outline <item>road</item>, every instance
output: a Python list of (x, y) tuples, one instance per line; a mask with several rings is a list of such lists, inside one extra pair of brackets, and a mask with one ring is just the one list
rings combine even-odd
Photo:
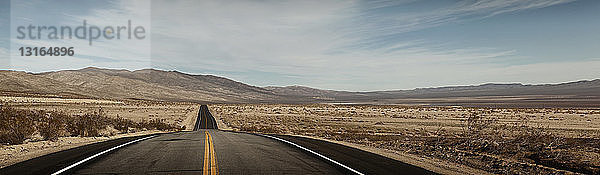
[[(349, 168), (364, 174), (434, 174), (424, 169), (371, 153), (329, 142), (299, 137), (274, 135), (269, 136), (218, 130), (215, 120), (210, 113), (207, 106), (202, 105), (200, 110), (194, 131), (170, 133), (150, 136), (126, 138), (89, 145), (44, 156), (33, 159), (1, 169), (0, 174), (50, 174), (64, 169), (63, 174), (350, 174), (354, 173)], [(287, 140), (307, 149), (302, 149), (282, 141), (271, 138), (272, 136)], [(104, 150), (128, 143), (130, 144), (109, 151)], [(101, 151), (106, 153), (97, 156)], [(315, 155), (312, 151), (323, 156)]]
[(218, 129), (218, 127), (215, 119), (210, 112), (207, 106), (208, 105), (201, 105), (199, 110), (198, 117), (197, 119), (193, 130), (196, 131), (198, 131), (202, 129)]

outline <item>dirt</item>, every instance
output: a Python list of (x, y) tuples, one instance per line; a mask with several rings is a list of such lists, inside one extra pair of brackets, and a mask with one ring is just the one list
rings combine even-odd
[(105, 115), (111, 117), (120, 117), (136, 121), (149, 120), (158, 118), (163, 119), (168, 123), (173, 123), (181, 126), (185, 126), (187, 131), (193, 128), (197, 113), (200, 105), (195, 103), (160, 102), (132, 100), (125, 101), (123, 100), (106, 100), (84, 99), (53, 98), (39, 97), (22, 97), (0, 96), (0, 103), (14, 108), (23, 109), (53, 111), (60, 111), (69, 114), (76, 114), (91, 113), (100, 111)]
[[(583, 173), (594, 174), (600, 172), (600, 110), (587, 108), (583, 109), (571, 108), (497, 108), (435, 107), (400, 105), (384, 105), (314, 104), (308, 105), (254, 104), (223, 104), (208, 106), (217, 121), (220, 129), (251, 132), (296, 135), (331, 141), (361, 149), (419, 166), (443, 174), (560, 174)], [(76, 99), (45, 97), (20, 97), (0, 96), (0, 104), (21, 109), (60, 111), (70, 114), (79, 114), (99, 111), (110, 117), (120, 117), (136, 121), (155, 119), (163, 119), (168, 123), (184, 126), (191, 131), (200, 105), (195, 103), (165, 102), (157, 102), (134, 100), (108, 100)], [(105, 137), (61, 137), (56, 141), (45, 141), (33, 138), (20, 145), (4, 145), (0, 151), (2, 166), (8, 165), (42, 155), (91, 143), (132, 135), (148, 134), (157, 131), (145, 131)]]
[[(185, 126), (187, 130), (192, 130), (196, 118), (199, 105), (192, 103), (174, 103), (143, 101), (126, 101), (106, 100), (84, 99), (53, 98), (49, 97), (22, 97), (0, 96), (0, 104), (14, 108), (21, 109), (35, 110), (58, 111), (64, 112), (68, 114), (81, 114), (101, 111), (105, 115), (111, 117), (120, 117), (136, 121), (149, 120), (158, 118), (163, 119), (168, 123), (173, 123), (181, 126)], [(124, 137), (142, 135), (164, 132), (165, 131), (141, 131), (133, 133), (124, 133), (120, 134), (109, 131), (102, 132), (111, 132), (102, 137), (59, 137), (56, 141), (43, 140), (39, 135), (35, 135), (22, 144), (14, 145), (2, 145), (0, 149), (0, 167), (5, 167), (26, 160), (55, 152), (89, 144)]]
[(437, 107), (386, 105), (333, 105), (329, 104), (297, 105), (241, 105), (210, 105), (213, 115), (235, 130), (251, 132), (299, 135), (349, 143), (372, 149), (374, 152), (430, 169), (445, 174), (464, 174), (462, 166), (470, 167), (471, 174), (478, 174), (482, 170), (488, 173), (499, 174), (556, 174), (583, 173), (594, 174), (600, 172), (600, 149), (596, 145), (600, 145), (600, 109), (526, 108), (485, 108)]

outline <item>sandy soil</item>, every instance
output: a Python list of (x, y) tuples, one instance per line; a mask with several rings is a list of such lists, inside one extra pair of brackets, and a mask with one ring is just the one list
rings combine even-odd
[[(339, 104), (287, 105), (245, 105), (226, 104), (208, 106), (217, 121), (220, 129), (252, 132), (297, 135), (331, 141), (365, 150), (419, 166), (444, 174), (484, 174), (488, 173), (503, 174), (568, 174), (574, 172), (600, 172), (600, 109), (565, 109), (555, 108), (541, 109), (435, 107), (388, 105), (345, 105)], [(163, 119), (167, 122), (183, 126), (188, 130), (192, 130), (200, 104), (161, 102), (96, 100), (88, 99), (67, 99), (39, 97), (14, 97), (0, 96), (0, 104), (22, 109), (54, 110), (72, 114), (90, 113), (99, 111), (110, 117), (121, 117), (137, 121), (155, 119)], [(2, 146), (0, 153), (2, 157), (0, 166), (5, 166), (42, 155), (78, 146), (129, 135), (125, 134), (107, 137), (63, 137), (56, 141), (41, 141), (33, 139), (21, 145)], [(147, 134), (153, 131), (146, 131), (132, 134)]]
[[(105, 100), (83, 99), (48, 98), (42, 97), (16, 97), (0, 96), (0, 104), (20, 109), (25, 109), (55, 111), (61, 111), (70, 114), (75, 114), (88, 113), (100, 111), (110, 117), (121, 117), (135, 121), (149, 120), (157, 118), (164, 119), (166, 123), (174, 123), (180, 126), (185, 126), (187, 130), (193, 129), (197, 114), (200, 105), (191, 103), (170, 103), (139, 101), (115, 101)], [(0, 149), (0, 167), (5, 167), (26, 160), (51, 153), (93, 143), (124, 137), (151, 134), (160, 132), (162, 131), (142, 131), (138, 132), (122, 134), (106, 133), (107, 137), (61, 137), (56, 141), (45, 141), (38, 136), (27, 140), (24, 144), (14, 145), (2, 145)]]
[(600, 150), (594, 143), (600, 143), (600, 109), (536, 109), (433, 107), (366, 105), (327, 105), (214, 105), (210, 106), (214, 116), (235, 130), (253, 132), (299, 135), (335, 141), (367, 150), (445, 174), (480, 174), (482, 169), (488, 173), (507, 174), (521, 173), (530, 174), (548, 173), (597, 172), (600, 164)]
[(77, 114), (97, 112), (100, 111), (109, 117), (121, 117), (135, 121), (157, 119), (155, 118), (163, 119), (168, 123), (173, 123), (181, 126), (185, 126), (187, 131), (193, 128), (197, 113), (200, 105), (193, 103), (154, 102), (146, 101), (115, 101), (105, 100), (83, 99), (46, 98), (30, 97), (14, 97), (0, 96), (0, 103), (9, 106), (20, 109), (28, 109), (66, 112), (68, 114)]

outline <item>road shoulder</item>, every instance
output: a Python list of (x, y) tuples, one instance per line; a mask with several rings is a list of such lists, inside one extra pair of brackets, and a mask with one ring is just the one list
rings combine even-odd
[(491, 174), (491, 173), (463, 165), (433, 158), (414, 155), (397, 151), (385, 149), (371, 147), (354, 143), (347, 142), (343, 141), (338, 141), (326, 139), (316, 137), (297, 135), (291, 135), (293, 136), (325, 141), (342, 145), (354, 148), (379, 155), (399, 161), (426, 169), (433, 172), (441, 174), (462, 175), (468, 174), (473, 175)]
[(147, 132), (141, 132), (130, 134), (125, 134), (117, 136), (111, 138), (99, 139), (83, 142), (74, 143), (66, 145), (62, 145), (57, 147), (51, 147), (37, 151), (33, 151), (30, 155), (22, 155), (25, 156), (31, 156), (32, 158), (27, 159), (19, 157), (21, 159), (12, 159), (15, 163), (0, 169), (0, 174), (49, 174), (53, 172), (92, 155), (123, 143), (139, 138), (150, 135), (164, 133), (164, 132), (149, 131)]

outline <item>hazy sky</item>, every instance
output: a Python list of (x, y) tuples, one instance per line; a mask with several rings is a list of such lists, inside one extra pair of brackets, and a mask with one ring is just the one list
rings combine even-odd
[[(600, 0), (477, 0), (462, 1), (440, 0), (369, 1), (278, 1), (139, 1), (19, 1), (0, 0), (0, 68), (35, 72), (81, 68), (91, 66), (131, 69), (154, 68), (198, 74), (212, 74), (259, 86), (278, 85), (302, 85), (319, 88), (357, 91), (403, 89), (450, 85), (464, 85), (494, 82), (551, 83), (600, 78)], [(146, 26), (149, 34), (147, 42), (138, 43), (99, 41), (92, 46), (87, 45), (87, 41), (38, 41), (16, 40), (14, 24), (79, 25), (83, 19), (98, 25), (121, 25), (125, 19), (132, 19), (134, 23)], [(18, 46), (61, 45), (74, 45), (78, 54), (72, 57), (35, 57), (31, 58), (11, 57), (16, 54)]]

